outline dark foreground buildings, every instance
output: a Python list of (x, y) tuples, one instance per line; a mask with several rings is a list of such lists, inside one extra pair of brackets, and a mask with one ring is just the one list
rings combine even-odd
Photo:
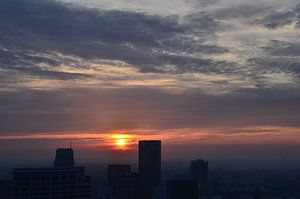
[(54, 199), (91, 199), (91, 183), (90, 179), (84, 175), (84, 167), (75, 167), (73, 168), (22, 168), (13, 170), (13, 198), (16, 199), (31, 199), (36, 198), (43, 199), (41, 198)]
[(181, 180), (168, 180), (167, 183), (167, 199), (199, 199), (199, 191), (198, 184), (197, 180), (193, 179), (183, 179)]
[(123, 176), (123, 178), (116, 182), (114, 186), (113, 197), (113, 199), (139, 199), (140, 193), (140, 189), (139, 178), (137, 173), (128, 173)]
[(141, 179), (142, 183), (145, 183), (153, 185), (159, 185), (161, 182), (161, 141), (157, 140), (147, 140), (145, 141), (139, 141), (139, 172)]
[(124, 175), (131, 173), (131, 165), (123, 164), (112, 164), (107, 166), (107, 179), (110, 186), (112, 186), (122, 179)]
[(55, 163), (55, 167), (43, 168), (18, 168), (13, 170), (13, 199), (91, 199), (91, 178), (86, 176), (85, 175), (84, 167), (74, 167), (73, 149), (58, 149), (56, 155)]
[(161, 141), (159, 140), (145, 140), (143, 141), (139, 141), (139, 156), (138, 154), (139, 159), (139, 163), (138, 163), (141, 188), (141, 198), (145, 199), (149, 199), (152, 198), (152, 192), (153, 188), (161, 184)]
[(114, 199), (137, 199), (138, 195), (138, 183), (139, 183), (137, 174), (132, 174), (131, 171), (131, 167), (130, 165), (122, 164), (113, 164), (107, 166), (107, 177), (109, 188), (109, 192), (107, 198)]
[(157, 140), (144, 140), (139, 142), (138, 165), (139, 173), (131, 173), (131, 169), (130, 165), (108, 165), (107, 170), (108, 181), (109, 189), (108, 198), (117, 199), (152, 199), (152, 194), (154, 189), (161, 184), (161, 141)]

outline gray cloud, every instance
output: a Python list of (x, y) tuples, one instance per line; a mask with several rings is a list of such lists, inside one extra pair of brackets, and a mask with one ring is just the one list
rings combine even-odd
[(299, 57), (300, 53), (300, 44), (297, 42), (290, 42), (275, 40), (271, 40), (268, 45), (262, 48), (265, 55), (262, 55), (259, 57), (252, 58), (248, 60), (251, 65), (255, 66), (255, 70), (257, 71), (256, 75), (262, 75), (276, 73), (278, 74), (283, 73), (290, 76), (295, 78), (291, 84), (298, 84), (300, 76), (300, 61)]
[(300, 5), (298, 5), (293, 8), (288, 9), (279, 11), (274, 11), (267, 16), (261, 20), (257, 20), (265, 26), (269, 28), (275, 28), (289, 24), (294, 23), (294, 21), (299, 28), (300, 24)]
[[(220, 45), (218, 33), (229, 33), (234, 39), (237, 34), (241, 34), (252, 42), (252, 35), (236, 29), (223, 29), (226, 23), (231, 25), (232, 20), (240, 20), (242, 24), (252, 26), (250, 22), (262, 19), (257, 23), (274, 28), (294, 20), (296, 9), (261, 19), (264, 11), (273, 7), (243, 4), (230, 8), (216, 9), (212, 12), (197, 11), (180, 18), (176, 16), (160, 16), (137, 12), (88, 9), (78, 6), (47, 1), (27, 0), (1, 0), (0, 5), (0, 81), (3, 90), (7, 84), (16, 84), (17, 92), (5, 91), (0, 93), (0, 110), (1, 132), (37, 132), (46, 131), (90, 130), (128, 128), (156, 128), (160, 129), (193, 127), (267, 125), (299, 126), (299, 89), (289, 81), (283, 86), (264, 81), (267, 74), (283, 73), (299, 79), (298, 42), (272, 42), (262, 48), (253, 42), (253, 47), (265, 52), (251, 57), (239, 55), (235, 50)], [(99, 78), (81, 71), (88, 70), (99, 71), (98, 67), (93, 65), (95, 59), (126, 62), (124, 68), (129, 66), (138, 70), (138, 75), (172, 75), (178, 77), (183, 74), (196, 73), (204, 75), (191, 80), (187, 76), (179, 80), (193, 89), (175, 94), (150, 87), (140, 89), (128, 87), (108, 90), (101, 85), (91, 88), (56, 88), (52, 90), (27, 90), (17, 85), (25, 76), (36, 77), (43, 79), (73, 80), (78, 79), (91, 80)], [(212, 83), (221, 87), (234, 82), (236, 86), (229, 93), (218, 95), (203, 94), (201, 85)], [(206, 6), (217, 5), (215, 1), (202, 1)], [(130, 75), (118, 77), (130, 81)], [(217, 74), (222, 77), (206, 77), (206, 75)], [(67, 56), (74, 57), (80, 61), (68, 60)], [(238, 87), (245, 82), (249, 81), (245, 88)], [(80, 72), (65, 70), (66, 66)], [(143, 83), (143, 76), (136, 78)], [(239, 63), (236, 59), (241, 59), (246, 63)], [(245, 45), (237, 38), (235, 42)], [(207, 87), (207, 92), (212, 91), (211, 87)], [(237, 46), (242, 51), (245, 46)], [(250, 18), (246, 23), (242, 20)]]
[[(33, 57), (27, 56), (29, 50), (32, 53), (39, 53), (60, 52), (64, 54), (75, 55), (84, 58), (94, 58), (120, 60), (137, 67), (142, 72), (167, 72), (161, 69), (166, 64), (174, 64), (178, 69), (174, 72), (183, 71), (188, 71), (191, 67), (191, 72), (206, 71), (205, 67), (210, 67), (210, 72), (214, 68), (209, 66), (214, 64), (217, 66), (221, 63), (199, 57), (193, 58), (187, 55), (175, 56), (178, 52), (193, 53), (217, 54), (227, 52), (227, 49), (210, 44), (204, 44), (208, 37), (211, 37), (218, 28), (218, 23), (208, 15), (204, 13), (199, 13), (187, 16), (183, 25), (179, 23), (177, 17), (164, 17), (135, 12), (94, 10), (54, 2), (42, 1), (5, 0), (1, 2), (0, 14), (1, 24), (0, 44), (12, 53), (1, 52), (2, 64), (6, 64), (1, 68), (16, 70), (33, 75), (48, 76), (53, 79), (57, 74), (58, 79), (84, 77), (84, 75), (68, 74), (63, 74), (56, 71), (46, 71), (37, 67), (26, 67), (26, 65), (44, 61), (51, 64), (54, 67), (60, 63), (56, 60), (43, 60), (37, 56)], [(13, 67), (18, 61), (18, 67)], [(24, 70), (20, 67), (20, 65), (25, 66)], [(221, 62), (226, 65), (226, 61)]]
[(246, 4), (240, 4), (229, 6), (231, 7), (226, 7), (218, 9), (212, 11), (212, 13), (216, 18), (221, 20), (235, 19), (245, 20), (246, 19), (250, 20), (250, 21), (265, 15), (266, 12), (268, 12), (273, 9), (270, 5), (266, 4), (250, 4), (244, 3)]
[(298, 42), (289, 42), (276, 40), (272, 40), (271, 42), (270, 40), (269, 46), (264, 47), (264, 50), (268, 52), (270, 54), (274, 56), (294, 57), (298, 57), (300, 54), (300, 43)]

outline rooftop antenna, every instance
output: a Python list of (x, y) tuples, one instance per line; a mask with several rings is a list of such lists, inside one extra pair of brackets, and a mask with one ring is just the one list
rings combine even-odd
[(72, 142), (70, 142), (70, 149), (72, 149)]

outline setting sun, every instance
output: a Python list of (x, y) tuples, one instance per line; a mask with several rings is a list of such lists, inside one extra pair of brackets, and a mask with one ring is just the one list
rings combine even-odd
[(122, 147), (126, 145), (127, 144), (125, 139), (120, 139), (116, 140), (116, 145), (120, 147)]
[(130, 135), (120, 134), (116, 134), (112, 136), (113, 141), (114, 145), (114, 148), (120, 150), (124, 150), (128, 149), (130, 144), (132, 141), (132, 136)]

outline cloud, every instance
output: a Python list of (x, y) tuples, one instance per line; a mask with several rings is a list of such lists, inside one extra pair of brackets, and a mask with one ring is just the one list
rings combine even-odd
[[(175, 71), (170, 72), (205, 72), (208, 66), (213, 73), (215, 68), (209, 65), (220, 65), (220, 63), (197, 56), (191, 56), (194, 52), (209, 54), (221, 54), (229, 50), (226, 48), (204, 43), (218, 28), (218, 23), (212, 18), (204, 13), (200, 13), (187, 16), (184, 24), (180, 24), (177, 17), (173, 16), (166, 17), (135, 12), (121, 11), (94, 10), (48, 1), (27, 1), (19, 0), (7, 1), (1, 1), (1, 30), (0, 41), (2, 48), (1, 56), (2, 60), (2, 68), (6, 70), (17, 70), (26, 74), (52, 78), (67, 79), (85, 77), (85, 74), (70, 74), (59, 71), (60, 60), (39, 57), (38, 53), (48, 53), (57, 52), (68, 55), (72, 55), (87, 59), (106, 59), (123, 61), (137, 68), (142, 72), (157, 72), (162, 73), (169, 72), (169, 67), (165, 70), (164, 65), (174, 65)], [(57, 70), (41, 68), (35, 64), (45, 62)], [(224, 65), (230, 65), (223, 60)]]
[[(201, 4), (203, 9), (192, 10), (184, 15), (163, 15), (124, 9), (116, 10), (80, 7), (76, 4), (65, 4), (60, 2), (29, 0), (1, 0), (0, 5), (0, 107), (1, 133), (44, 132), (95, 130), (134, 129), (138, 128), (163, 130), (173, 128), (193, 128), (198, 129), (215, 126), (222, 128), (235, 126), (240, 127), (255, 125), (288, 126), (298, 126), (299, 104), (299, 70), (297, 29), (284, 27), (270, 28), (262, 26), (264, 20), (271, 21), (264, 17), (281, 6), (278, 4), (272, 6), (268, 0), (264, 5), (242, 1), (236, 6), (233, 1), (207, 1)], [(274, 17), (274, 24), (285, 24)]]
[(270, 41), (269, 45), (263, 48), (268, 52), (268, 53), (274, 56), (278, 56), (287, 57), (293, 58), (291, 57), (297, 58), (300, 54), (300, 43), (296, 41), (297, 42), (289, 41), (291, 42), (287, 41), (273, 40), (271, 41)]
[(298, 5), (297, 5), (292, 8), (287, 9), (278, 11), (274, 11), (261, 20), (258, 21), (268, 28), (276, 28), (282, 26), (283, 26), (294, 23), (299, 27), (300, 23), (300, 14), (299, 16), (300, 10), (300, 4)]

